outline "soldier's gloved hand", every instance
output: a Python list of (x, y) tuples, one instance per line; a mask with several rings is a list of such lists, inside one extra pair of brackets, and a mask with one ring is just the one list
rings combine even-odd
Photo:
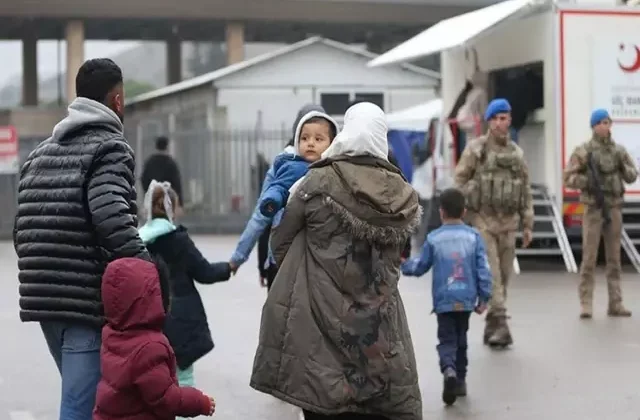
[(522, 247), (525, 248), (526, 248), (531, 244), (532, 240), (532, 230), (527, 228), (526, 227), (523, 231), (523, 236)]

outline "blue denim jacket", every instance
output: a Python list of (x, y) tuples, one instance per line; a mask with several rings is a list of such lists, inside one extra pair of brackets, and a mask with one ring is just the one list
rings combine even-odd
[(428, 235), (420, 256), (406, 261), (401, 268), (403, 274), (410, 276), (422, 276), (433, 267), (432, 280), (432, 295), (434, 312), (439, 313), (459, 311), (473, 311), (479, 302), (487, 303), (491, 297), (492, 287), (492, 278), (489, 266), (484, 242), (479, 232), (475, 229), (464, 224), (445, 224)]

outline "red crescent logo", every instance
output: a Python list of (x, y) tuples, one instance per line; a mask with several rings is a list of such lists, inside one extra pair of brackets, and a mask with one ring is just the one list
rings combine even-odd
[[(639, 47), (634, 45), (635, 56), (635, 60), (634, 61), (630, 66), (626, 66), (621, 63), (620, 64), (620, 60), (618, 60), (618, 64), (621, 70), (626, 73), (630, 73), (637, 72), (640, 68), (640, 49)], [(625, 49), (625, 45), (621, 43), (619, 47), (620, 51), (624, 51)]]

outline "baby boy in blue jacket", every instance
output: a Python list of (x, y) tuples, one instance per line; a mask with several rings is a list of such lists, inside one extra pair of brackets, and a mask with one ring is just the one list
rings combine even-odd
[(329, 146), (337, 134), (338, 128), (336, 122), (327, 114), (317, 111), (311, 111), (303, 117), (298, 125), (294, 139), (295, 154), (280, 154), (273, 163), (275, 176), (273, 180), (267, 188), (261, 195), (259, 201), (259, 207), (262, 214), (268, 217), (272, 217), (285, 207), (289, 196), (289, 190), (294, 183), (305, 175), (310, 164), (321, 159), (321, 155)]
[(443, 223), (441, 227), (431, 232), (427, 237), (420, 256), (406, 261), (401, 267), (403, 275), (412, 276), (422, 276), (433, 267), (432, 280), (432, 294), (434, 311), (437, 315), (440, 365), (444, 378), (443, 401), (448, 405), (453, 404), (458, 396), (466, 396), (467, 350), (467, 334), (471, 312), (482, 314), (486, 309), (491, 296), (492, 279), (484, 242), (479, 232), (462, 221), (465, 211), (465, 197), (459, 190), (452, 188), (444, 191), (440, 197), (440, 215)]

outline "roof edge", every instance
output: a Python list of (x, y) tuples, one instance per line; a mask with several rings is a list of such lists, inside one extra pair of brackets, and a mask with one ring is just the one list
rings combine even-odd
[[(125, 107), (134, 106), (158, 98), (177, 93), (183, 92), (210, 84), (214, 84), (216, 81), (253, 66), (267, 62), (279, 57), (289, 54), (317, 43), (322, 43), (330, 47), (361, 56), (369, 60), (373, 59), (379, 55), (368, 50), (354, 47), (331, 39), (318, 36), (313, 36), (300, 41), (286, 46), (277, 50), (263, 54), (247, 60), (221, 68), (211, 72), (186, 80), (151, 91), (134, 97), (130, 100), (125, 102)], [(441, 79), (440, 73), (411, 64), (405, 63), (397, 65), (398, 67), (422, 75), (430, 77), (437, 80)]]

